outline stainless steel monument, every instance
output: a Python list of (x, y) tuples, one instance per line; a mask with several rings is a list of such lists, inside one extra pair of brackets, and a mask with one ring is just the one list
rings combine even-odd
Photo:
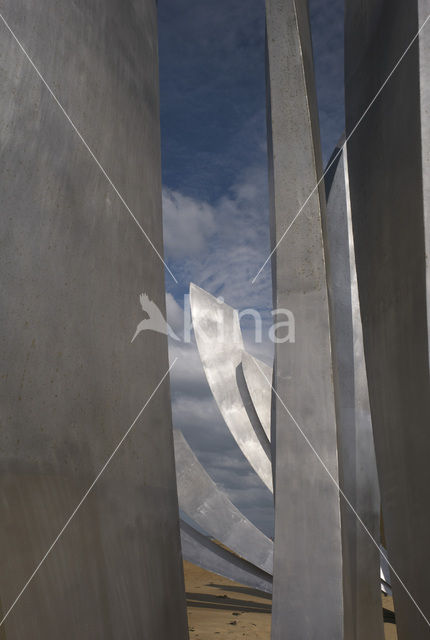
[[(389, 593), (392, 580), (399, 640), (429, 638), (430, 620), (430, 372), (429, 357), (430, 274), (428, 265), (430, 183), (429, 100), (430, 0), (346, 0), (346, 143), (339, 146), (323, 177), (307, 0), (266, 0), (267, 111), (274, 309), (291, 309), (295, 318), (295, 342), (276, 342), (274, 370), (245, 351), (238, 311), (192, 283), (189, 295), (196, 341), (209, 386), (230, 432), (252, 468), (275, 497), (275, 543), (251, 523), (211, 479), (180, 432), (172, 433), (166, 335), (142, 330), (139, 295), (165, 316), (162, 234), (156, 0), (107, 0), (100, 2), (5, 0), (0, 8), (0, 193), (2, 206), (0, 340), (0, 638), (184, 640), (188, 638), (180, 540), (185, 558), (211, 571), (273, 594), (272, 639), (381, 640), (384, 634), (379, 589)], [(379, 544), (381, 501), (392, 574)]]
[(272, 576), (261, 570), (257, 567), (219, 545), (219, 543), (209, 539), (187, 523), (181, 520), (181, 545), (184, 559), (189, 561), (209, 571), (263, 592), (272, 593)]
[(179, 506), (184, 512), (209, 534), (242, 558), (269, 574), (273, 574), (273, 542), (251, 523), (231, 502), (224, 492), (219, 490), (200, 463), (180, 431), (175, 430), (174, 434), (176, 467), (178, 490)]
[[(145, 331), (129, 344), (139, 319), (138, 295), (143, 289), (164, 310), (164, 268), (144, 232), (162, 255), (161, 194), (156, 0), (106, 0), (102, 2), (7, 0), (1, 6), (0, 34), (0, 130), (1, 142), (0, 185), (2, 208), (1, 301), (0, 460), (0, 618), (6, 613), (102, 467), (166, 373), (168, 368), (166, 336)], [(19, 639), (133, 638), (184, 640), (188, 637), (181, 560), (168, 379), (163, 381), (134, 427), (0, 629), (0, 637)], [(17, 41), (21, 44), (62, 106), (55, 100)], [(130, 212), (107, 179), (104, 170), (126, 202)]]
[[(372, 630), (382, 630), (380, 592), (391, 593), (389, 567), (383, 556), (379, 567), (378, 529), (379, 525), (379, 494), (376, 476), (373, 442), (369, 438), (371, 430), (362, 344), (360, 314), (358, 307), (350, 214), (348, 205), (346, 163), (339, 162), (328, 179), (329, 195), (327, 222), (329, 245), (336, 252), (334, 276), (329, 278), (337, 337), (334, 348), (337, 376), (343, 380), (335, 383), (337, 409), (339, 413), (338, 451), (343, 472), (343, 489), (348, 492), (353, 509), (360, 509), (363, 522), (375, 538), (374, 542), (366, 533), (355, 515), (343, 509), (343, 588), (345, 604), (344, 614), (349, 618), (344, 621), (345, 637), (362, 638), (378, 637)], [(212, 572), (264, 591), (272, 592), (273, 558), (273, 543), (244, 516), (209, 476), (180, 431), (174, 430), (179, 507), (196, 526), (181, 521), (181, 539), (184, 558)], [(273, 372), (271, 368), (242, 349), (236, 371), (240, 396), (233, 406), (236, 411), (245, 409), (256, 432), (262, 434), (270, 443), (270, 414)], [(230, 335), (230, 317), (239, 317), (238, 311), (223, 302), (217, 330), (207, 333), (202, 355), (219, 350), (218, 340), (224, 345)], [(202, 305), (207, 308), (220, 304), (216, 298), (199, 288), (199, 296), (192, 299), (191, 311), (201, 317)], [(243, 345), (239, 324), (237, 325), (237, 343)], [(257, 453), (263, 458), (267, 455), (262, 446)], [(194, 291), (198, 288), (193, 284), (189, 287)], [(205, 531), (206, 536), (195, 528)]]
[(190, 287), (190, 301), (194, 331), (201, 359), (210, 388), (228, 428), (251, 465), (268, 488), (272, 490), (272, 477), (271, 454), (266, 435), (256, 425), (246, 408), (241, 393), (241, 368), (242, 356), (244, 349), (238, 313), (235, 309), (226, 304), (192, 283)]
[(380, 536), (380, 501), (364, 354), (361, 317), (358, 295), (350, 201), (347, 149), (342, 145), (335, 149), (326, 176), (327, 205), (325, 222), (326, 234), (326, 248), (329, 256), (328, 283), (331, 318), (334, 382), (337, 420), (337, 435), (340, 485), (344, 495), (341, 502), (343, 589), (344, 623), (344, 640), (379, 640), (384, 637), (380, 590), (380, 550), (378, 545)]
[(272, 640), (321, 637), (336, 640), (343, 638), (342, 558), (340, 510), (340, 498), (338, 488), (337, 435), (331, 352), (329, 311), (322, 229), (325, 204), (324, 184), (314, 189), (322, 174), (317, 107), (313, 75), (312, 50), (307, 3), (300, 0), (266, 0), (267, 50), (269, 177), (272, 248), (277, 247), (272, 262), (274, 308), (287, 308), (294, 313), (296, 324), (296, 342), (275, 344), (274, 413), (276, 441), (275, 460), (275, 535)]
[[(430, 434), (429, 301), (430, 279), (428, 260), (430, 231), (429, 102), (430, 37), (429, 24), (417, 35), (430, 13), (429, 0), (394, 1), (348, 0), (346, 4), (346, 113), (347, 135), (354, 131), (348, 144), (350, 188), (361, 309), (371, 408), (386, 537), (390, 560), (403, 585), (392, 575), (398, 635), (400, 640), (430, 638), (430, 545)], [(370, 108), (370, 104), (390, 74), (390, 78)]]

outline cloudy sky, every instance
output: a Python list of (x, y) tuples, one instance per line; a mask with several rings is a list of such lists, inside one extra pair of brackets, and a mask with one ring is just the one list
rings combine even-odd
[[(166, 279), (168, 319), (178, 335), (182, 335), (184, 295), (192, 281), (237, 309), (253, 307), (262, 311), (265, 321), (269, 322), (271, 305), (271, 275), (269, 264), (253, 286), (250, 282), (270, 252), (269, 243), (265, 104), (264, 0), (159, 0), (159, 36), (165, 257), (178, 282), (177, 286), (169, 275)], [(190, 345), (174, 341), (170, 345), (170, 357), (180, 356), (172, 374), (173, 421), (175, 427), (181, 429), (201, 461), (217, 483), (226, 490), (233, 501), (252, 521), (269, 535), (273, 534), (272, 497), (247, 463), (225, 425), (213, 400), (193, 341)], [(324, 163), (328, 159), (344, 128), (343, 89), (343, 0), (310, 0), (312, 30)], [(243, 325), (247, 349), (271, 365), (272, 350), (268, 339), (258, 346), (251, 342), (249, 325)]]

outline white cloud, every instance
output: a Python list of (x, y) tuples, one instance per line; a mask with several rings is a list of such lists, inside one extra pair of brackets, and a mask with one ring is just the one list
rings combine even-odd
[(172, 260), (196, 256), (205, 249), (207, 240), (215, 230), (214, 212), (209, 204), (194, 199), (164, 187), (163, 192), (164, 243), (167, 258)]
[(177, 361), (172, 371), (171, 378), (175, 393), (186, 398), (201, 398), (202, 396), (210, 394), (209, 388), (198, 352), (194, 343), (187, 344), (170, 342), (169, 347), (169, 355), (170, 361), (177, 357)]
[(181, 284), (187, 286), (192, 281), (216, 296), (223, 296), (227, 303), (239, 309), (251, 307), (268, 311), (272, 303), (270, 263), (266, 266), (255, 283), (251, 281), (270, 253), (267, 183), (267, 168), (263, 166), (247, 170), (227, 194), (212, 205), (165, 189), (164, 200), (164, 218), (165, 254)]
[(175, 299), (172, 294), (168, 292), (166, 295), (166, 319), (168, 323), (172, 328), (176, 334), (180, 335), (183, 329), (183, 311), (181, 307)]

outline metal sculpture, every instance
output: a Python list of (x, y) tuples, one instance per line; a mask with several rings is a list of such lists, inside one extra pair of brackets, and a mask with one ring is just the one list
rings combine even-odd
[(227, 495), (220, 491), (199, 462), (180, 431), (174, 430), (176, 468), (179, 503), (180, 508), (203, 529), (214, 538), (236, 553), (241, 557), (269, 574), (273, 573), (273, 542), (259, 530), (232, 504)]
[[(276, 484), (274, 587), (272, 638), (320, 636), (346, 640), (379, 640), (383, 635), (378, 573), (383, 593), (392, 592), (386, 551), (379, 547), (380, 504), (377, 461), (389, 555), (395, 567), (393, 582), (399, 638), (423, 637), (429, 627), (430, 577), (421, 567), (429, 560), (430, 518), (426, 506), (430, 497), (429, 454), (430, 450), (429, 349), (427, 244), (429, 187), (428, 118), (430, 36), (423, 29), (429, 18), (429, 0), (415, 0), (410, 4), (348, 0), (346, 26), (346, 77), (348, 156), (344, 146), (338, 148), (327, 169), (327, 210), (323, 182), (307, 3), (299, 0), (266, 0), (269, 168), (274, 306), (291, 309), (296, 317), (296, 343), (276, 344), (272, 404), (270, 391), (261, 391), (273, 373), (244, 352), (240, 338), (231, 346), (241, 329), (234, 310), (202, 295), (195, 322), (198, 345), (211, 389), (234, 436), (255, 469), (264, 451), (272, 462)], [(210, 337), (224, 329), (229, 337), (210, 359)], [(228, 389), (222, 390), (223, 371), (215, 372), (222, 358), (229, 362)], [(232, 406), (241, 417), (235, 424), (228, 414)], [(245, 446), (244, 434), (251, 434), (256, 447)], [(405, 86), (411, 88), (407, 99), (399, 99)], [(312, 602), (312, 615), (307, 615), (308, 602)], [(238, 394), (243, 404), (238, 412)], [(406, 303), (399, 309), (400, 296)]]
[(182, 551), (184, 559), (189, 561), (209, 571), (258, 590), (268, 593), (272, 593), (272, 576), (259, 569), (252, 564), (223, 548), (199, 532), (193, 527), (181, 520), (180, 526)]
[(326, 246), (329, 257), (328, 280), (331, 320), (335, 396), (336, 402), (340, 485), (348, 501), (341, 499), (343, 578), (344, 640), (380, 640), (383, 636), (380, 588), (378, 577), (380, 572), (380, 552), (378, 544), (380, 533), (380, 501), (365, 364), (360, 309), (358, 295), (349, 193), (348, 168), (346, 148), (338, 147), (334, 151), (326, 179), (327, 200), (326, 231)]
[[(427, 506), (430, 502), (429, 228), (430, 170), (428, 107), (430, 92), (429, 0), (346, 0), (346, 107), (348, 144), (327, 174), (327, 212), (323, 183), (307, 0), (266, 0), (269, 164), (274, 307), (292, 309), (297, 323), (296, 342), (276, 343), (274, 371), (244, 351), (238, 312), (193, 284), (190, 295), (195, 334), (206, 377), (225, 422), (248, 462), (271, 491), (276, 477), (275, 564), (272, 541), (245, 517), (207, 475), (180, 432), (174, 434), (180, 506), (213, 540), (181, 521), (183, 556), (212, 571), (270, 593), (274, 584), (272, 639), (324, 637), (333, 640), (377, 640), (383, 634), (378, 587), (379, 494), (373, 438), (375, 443), (389, 556), (396, 569), (393, 580), (399, 640), (425, 637), (430, 625), (430, 518)], [(1, 384), (0, 477), (1, 610), (7, 617), (0, 621), (5, 637), (116, 637), (187, 638), (168, 386), (158, 387), (169, 366), (165, 332), (145, 335), (153, 322), (141, 321), (129, 345), (134, 320), (126, 324), (123, 309), (133, 307), (144, 275), (149, 296), (141, 295), (142, 310), (151, 309), (164, 324), (165, 306), (162, 267), (161, 193), (155, 0), (104, 0), (94, 13), (91, 3), (48, 0), (44, 3), (3, 1), (1, 18), (0, 69), (1, 190), (4, 218), (2, 244), (1, 356), (6, 365)], [(121, 448), (122, 468), (112, 465), (91, 494), (84, 492), (145, 401), (158, 391), (142, 418), (143, 427), (133, 433), (133, 449)], [(381, 589), (390, 594), (389, 567), (382, 549)], [(48, 546), (73, 512), (73, 522), (58, 545)], [(12, 610), (21, 586), (26, 590), (17, 616)], [(42, 557), (36, 581), (26, 582)], [(74, 509), (84, 494), (87, 504), (77, 513)]]
[[(324, 637), (339, 640), (343, 637), (342, 549), (338, 478), (336, 419), (332, 370), (329, 311), (321, 221), (325, 206), (324, 186), (314, 189), (322, 174), (316, 97), (313, 78), (312, 51), (307, 3), (300, 0), (266, 0), (267, 50), (269, 176), (273, 258), (273, 308), (288, 308), (294, 313), (296, 325), (296, 341), (275, 345), (274, 414), (276, 438), (275, 475), (276, 480), (275, 511), (274, 594), (272, 622), (272, 640), (284, 639), (286, 630), (292, 638)], [(312, 602), (312, 616), (307, 610)]]
[(237, 381), (237, 369), (242, 359), (243, 345), (238, 312), (195, 285), (190, 284), (190, 303), (195, 336), (201, 359), (210, 388), (222, 415), (232, 435), (253, 468), (268, 488), (272, 491), (272, 478), (271, 463), (268, 450), (264, 449), (258, 435), (255, 431), (242, 400)]
[[(267, 458), (271, 461), (272, 454), (271, 451), (271, 444), (266, 432), (262, 424), (253, 399), (251, 395), (248, 383), (245, 376), (245, 371), (243, 365), (243, 360), (247, 353), (243, 351), (242, 354), (242, 360), (236, 369), (236, 377), (237, 387), (239, 391), (243, 405), (245, 409), (255, 434)], [(264, 398), (261, 396), (259, 406), (262, 407)], [(255, 386), (252, 391), (255, 393)]]
[(242, 353), (241, 367), (246, 384), (248, 390), (255, 410), (269, 443), (271, 439), (271, 398), (272, 392), (271, 387), (267, 381), (272, 381), (272, 368), (256, 358), (244, 351)]
[[(104, 464), (168, 370), (166, 336), (143, 331), (130, 346), (130, 338), (140, 318), (138, 296), (143, 286), (160, 310), (165, 311), (164, 266), (141, 230), (148, 232), (155, 248), (162, 254), (161, 191), (156, 2), (152, 0), (131, 1), (5, 0), (1, 5), (2, 16), (62, 105), (57, 103), (4, 22), (0, 21), (1, 240), (0, 375), (0, 582), (1, 620), (6, 614)], [(185, 640), (188, 636), (183, 585), (172, 436), (169, 384), (164, 380), (129, 435), (0, 628), (0, 637), (57, 639), (140, 638)], [(74, 128), (79, 131), (135, 215), (133, 219)]]
[(359, 290), (372, 417), (387, 546), (390, 560), (403, 584), (392, 574), (392, 582), (399, 640), (429, 637), (430, 605), (430, 512), (430, 432), (429, 301), (430, 279), (428, 258), (430, 231), (429, 223), (430, 189), (429, 143), (430, 33), (428, 23), (422, 28), (430, 13), (429, 0), (378, 2), (371, 0), (347, 0), (345, 46), (346, 125), (347, 135), (353, 133), (348, 144), (349, 176)]
[[(343, 440), (351, 444), (351, 451), (361, 451), (357, 458), (362, 469), (345, 482), (345, 489), (353, 493), (351, 499), (355, 507), (363, 505), (365, 522), (378, 539), (379, 513), (378, 487), (374, 473), (374, 455), (369, 438), (369, 409), (366, 403), (366, 380), (363, 376), (359, 315), (357, 316), (355, 288), (349, 290), (343, 286), (345, 277), (332, 283), (331, 291), (334, 298), (334, 312), (346, 315), (352, 326), (354, 309), (354, 331), (350, 333), (339, 327), (345, 335), (336, 343), (336, 349), (347, 349), (337, 360), (339, 373), (346, 376), (350, 383), (355, 382), (357, 393), (352, 393), (349, 384), (338, 390), (340, 401), (340, 412), (342, 419)], [(174, 431), (179, 501), (181, 509), (202, 528), (246, 559), (247, 563), (241, 570), (262, 567), (272, 576), (273, 558), (273, 543), (242, 515), (212, 480), (197, 459), (180, 431)], [(343, 516), (348, 527), (347, 539), (344, 545), (343, 588), (348, 598), (357, 595), (357, 614), (353, 614), (352, 628), (367, 630), (381, 622), (380, 601), (373, 611), (365, 596), (379, 597), (378, 578), (378, 551), (369, 538), (355, 537), (354, 523), (344, 512)], [(257, 407), (246, 406), (254, 399), (258, 405), (258, 415), (270, 416), (272, 369), (243, 350), (241, 366), (243, 380), (237, 379), (243, 402), (248, 414), (257, 414)], [(329, 177), (329, 228), (332, 247), (340, 242), (338, 262), (354, 258), (348, 239), (346, 196), (342, 162)], [(184, 539), (183, 552), (186, 559), (206, 569), (240, 582), (236, 563), (229, 567), (229, 555), (223, 554), (222, 562), (216, 557), (219, 547), (204, 535), (189, 530)], [(383, 551), (380, 572), (380, 590), (387, 594), (391, 593), (389, 568)], [(340, 444), (347, 449), (341, 464), (351, 470), (347, 444)], [(351, 431), (351, 416), (357, 423), (356, 435), (359, 445), (354, 445), (355, 426)], [(355, 343), (356, 353), (352, 353), (345, 341), (352, 339)], [(354, 273), (353, 262), (348, 263), (347, 281)], [(257, 579), (248, 572), (244, 574), (248, 583)], [(239, 520), (240, 527), (230, 531), (231, 523)], [(270, 552), (270, 563), (261, 564), (261, 560)], [(360, 565), (352, 559), (356, 551)], [(246, 391), (242, 388), (247, 380), (250, 384)], [(346, 410), (349, 402), (352, 408), (350, 414)], [(376, 617), (369, 620), (374, 612)]]

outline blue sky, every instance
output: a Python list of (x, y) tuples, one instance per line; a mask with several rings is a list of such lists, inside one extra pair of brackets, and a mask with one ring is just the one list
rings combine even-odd
[[(183, 297), (191, 280), (238, 309), (252, 306), (261, 310), (268, 322), (271, 305), (271, 273), (268, 265), (254, 286), (250, 281), (269, 253), (265, 96), (264, 23), (264, 0), (158, 0), (163, 194), (165, 256), (179, 283), (166, 279), (168, 317), (177, 332), (181, 335)], [(271, 496), (248, 466), (222, 420), (212, 398), (194, 344), (171, 343), (171, 356), (181, 356), (172, 373), (173, 426), (180, 428), (210, 473), (248, 517), (272, 535), (272, 509)], [(344, 128), (343, 87), (343, 0), (310, 0), (311, 18), (323, 154), (325, 163)], [(249, 350), (270, 364), (271, 344), (253, 345), (248, 342)], [(244, 326), (245, 341), (250, 327)]]

